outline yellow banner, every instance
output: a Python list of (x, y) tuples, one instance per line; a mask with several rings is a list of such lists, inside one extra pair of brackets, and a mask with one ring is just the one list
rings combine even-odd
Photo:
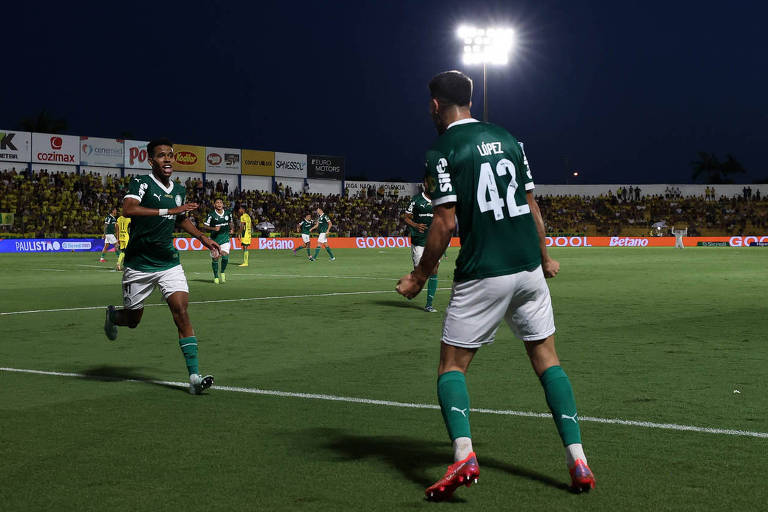
[(174, 150), (175, 158), (174, 171), (194, 172), (198, 172), (202, 173), (206, 171), (205, 160), (205, 147), (180, 144), (174, 144)]
[(274, 176), (275, 172), (275, 153), (271, 151), (250, 150), (242, 149), (242, 174), (249, 175)]

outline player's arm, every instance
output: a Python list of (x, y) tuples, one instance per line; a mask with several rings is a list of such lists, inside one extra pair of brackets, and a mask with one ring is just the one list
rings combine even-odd
[(455, 229), (455, 203), (451, 202), (443, 204), (434, 207), (434, 214), (433, 221), (428, 232), (425, 248), (419, 265), (409, 274), (400, 279), (396, 288), (400, 294), (410, 299), (416, 296), (420, 292), (429, 276), (433, 274), (439, 262), (440, 258), (445, 252), (450, 242), (451, 237)]
[(203, 228), (207, 230), (212, 232), (219, 231), (221, 227), (217, 226), (213, 226), (212, 223), (212, 215), (209, 215), (203, 225)]
[(115, 235), (118, 240), (119, 240), (120, 236), (120, 226), (119, 222), (116, 222), (115, 225)]
[(427, 228), (426, 224), (416, 223), (413, 219), (413, 214), (406, 211), (402, 216), (402, 218), (407, 225), (420, 232), (423, 233)]
[(326, 215), (326, 217), (328, 220), (328, 224), (325, 234), (329, 233), (332, 226), (333, 225), (331, 220), (329, 216), (328, 218)]
[(149, 208), (141, 206), (139, 199), (132, 197), (125, 197), (122, 206), (124, 214), (131, 217), (138, 216), (152, 216), (179, 215), (197, 209), (199, 205), (196, 203), (186, 203), (171, 209), (163, 209)]
[(548, 254), (546, 243), (546, 231), (544, 222), (537, 202), (531, 189), (526, 194), (526, 199), (533, 217), (539, 237), (539, 243), (541, 254), (543, 271), (546, 278), (555, 277), (559, 271), (559, 262), (551, 258)]
[(310, 232), (313, 231), (318, 228), (319, 224), (319, 222), (316, 222), (310, 230), (309, 230)]
[(219, 245), (195, 227), (189, 218), (185, 216), (181, 221), (177, 223), (177, 226), (200, 241), (206, 248), (218, 251), (219, 249)]

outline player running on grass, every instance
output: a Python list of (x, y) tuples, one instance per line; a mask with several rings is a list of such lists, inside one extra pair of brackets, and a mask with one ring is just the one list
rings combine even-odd
[(309, 230), (311, 231), (316, 229), (319, 231), (317, 245), (314, 256), (311, 258), (314, 262), (317, 258), (321, 249), (321, 245), (324, 246), (330, 257), (330, 261), (335, 261), (335, 258), (327, 242), (327, 235), (332, 225), (330, 218), (325, 214), (321, 208), (317, 208), (317, 212), (318, 218), (314, 226)]
[(240, 206), (238, 213), (240, 216), (241, 233), (240, 234), (240, 241), (243, 251), (243, 263), (238, 266), (243, 267), (248, 267), (249, 254), (248, 251), (251, 241), (252, 231), (252, 221), (250, 216), (245, 211), (244, 207)]
[(554, 337), (555, 328), (549, 290), (544, 277), (553, 277), (559, 272), (559, 263), (547, 255), (543, 220), (532, 192), (534, 186), (522, 145), (503, 128), (474, 120), (470, 114), (472, 81), (457, 70), (436, 75), (429, 84), (431, 115), (440, 135), (426, 156), (428, 189), (434, 206), (434, 219), (429, 231), (424, 252), (418, 267), (399, 281), (397, 291), (410, 299), (417, 295), (448, 245), (458, 216), (461, 249), (457, 260), (452, 294), (444, 319), (437, 388), (442, 413), (454, 450), (454, 462), (440, 480), (425, 490), (427, 497), (436, 500), (447, 499), (460, 485), (468, 485), (478, 478), (479, 467), (472, 445), (469, 416), (470, 405), (465, 376), (470, 363), (479, 347), (493, 342), (500, 322), (503, 318), (518, 338), (524, 341), (528, 356), (544, 390), (546, 399), (564, 446), (573, 488), (578, 491), (593, 489), (596, 482), (583, 451), (578, 415), (570, 381), (561, 367), (555, 348)]
[(129, 226), (131, 221), (131, 217), (126, 217), (121, 214), (117, 219), (116, 224), (117, 237), (120, 251), (116, 268), (116, 270), (121, 271), (122, 269), (122, 263), (125, 256), (125, 249), (129, 241)]
[[(433, 219), (433, 209), (431, 199), (427, 191), (426, 182), (423, 187), (423, 192), (418, 195), (413, 197), (403, 216), (403, 219), (410, 229), (411, 245), (411, 253), (414, 269), (418, 266), (423, 253), (428, 231)], [(427, 298), (424, 310), (428, 312), (437, 312), (432, 303), (438, 286), (437, 271), (436, 266), (434, 272), (428, 279)]]
[[(313, 228), (314, 224), (311, 218), (311, 214), (307, 213), (302, 221), (297, 224), (297, 229), (301, 230), (301, 237), (309, 260), (314, 261), (310, 251), (311, 235), (311, 231)], [(300, 248), (300, 247), (294, 248), (294, 255)]]
[(104, 233), (103, 237), (104, 241), (104, 245), (102, 251), (99, 261), (101, 263), (106, 261), (105, 256), (109, 245), (114, 245), (119, 257), (120, 251), (118, 245), (117, 246), (118, 241), (115, 235), (115, 229), (117, 218), (116, 219), (117, 212), (117, 208), (113, 207), (110, 212), (106, 217), (104, 223)]
[(218, 251), (219, 245), (201, 233), (184, 214), (198, 208), (197, 203), (185, 203), (186, 188), (171, 180), (174, 158), (173, 143), (167, 139), (158, 139), (150, 142), (147, 147), (148, 160), (153, 169), (151, 174), (134, 178), (130, 181), (129, 190), (123, 201), (123, 213), (132, 218), (132, 236), (126, 249), (125, 266), (122, 282), (124, 309), (117, 310), (111, 305), (107, 307), (104, 327), (105, 333), (111, 341), (117, 338), (117, 326), (137, 327), (143, 315), (143, 303), (158, 286), (169, 307), (178, 330), (179, 344), (186, 361), (190, 383), (189, 391), (193, 394), (200, 394), (212, 385), (214, 380), (211, 375), (201, 376), (198, 366), (198, 344), (187, 312), (188, 300), (188, 287), (185, 275), (180, 263), (178, 251), (173, 247), (173, 233), (177, 226), (201, 241), (203, 245), (212, 251)]
[[(217, 284), (226, 282), (226, 276), (225, 272), (228, 264), (228, 257), (230, 250), (230, 236), (232, 228), (233, 217), (231, 210), (224, 210), (223, 199), (216, 199), (214, 202), (214, 211), (210, 212), (203, 226), (212, 232), (212, 238), (219, 246), (216, 251), (211, 250), (212, 264), (214, 278), (213, 282)], [(221, 260), (221, 277), (219, 280), (219, 260)]]

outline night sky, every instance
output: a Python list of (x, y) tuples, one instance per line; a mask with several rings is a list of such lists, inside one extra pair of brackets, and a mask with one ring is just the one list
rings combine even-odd
[(45, 108), (68, 121), (68, 134), (114, 137), (126, 132), (141, 140), (165, 135), (180, 143), (347, 156), (347, 175), (379, 179), (398, 177), (420, 182), (424, 152), (437, 135), (428, 116), (428, 81), (436, 72), (460, 68), (475, 79), (474, 117), (482, 118), (482, 71), (461, 65), (462, 42), (455, 35), (461, 22), (485, 25), (491, 20), (515, 26), (521, 41), (509, 67), (489, 70), (489, 120), (503, 126), (524, 142), (537, 183), (564, 183), (574, 169), (580, 171), (579, 183), (691, 183), (690, 161), (701, 151), (733, 154), (749, 171), (743, 182), (768, 177), (768, 67), (765, 22), (768, 17), (768, 3), (749, 1), (506, 1), (502, 2), (360, 1), (348, 2), (215, 2), (182, 4), (103, 2), (90, 6), (69, 2), (3, 5), (3, 70), (0, 81), (0, 128), (17, 129), (20, 120)]

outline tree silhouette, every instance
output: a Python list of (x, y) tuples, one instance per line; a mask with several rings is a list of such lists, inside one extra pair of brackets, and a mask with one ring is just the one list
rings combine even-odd
[(726, 154), (726, 161), (720, 161), (716, 154), (704, 152), (698, 152), (699, 159), (691, 162), (690, 164), (693, 170), (692, 177), (694, 181), (703, 178), (706, 184), (725, 184), (734, 182), (732, 176), (736, 174), (743, 174), (746, 172), (742, 164), (734, 158), (732, 154)]
[(59, 134), (67, 130), (67, 121), (63, 118), (54, 118), (44, 107), (37, 116), (22, 119), (19, 124), (20, 130), (42, 133), (46, 133)]

